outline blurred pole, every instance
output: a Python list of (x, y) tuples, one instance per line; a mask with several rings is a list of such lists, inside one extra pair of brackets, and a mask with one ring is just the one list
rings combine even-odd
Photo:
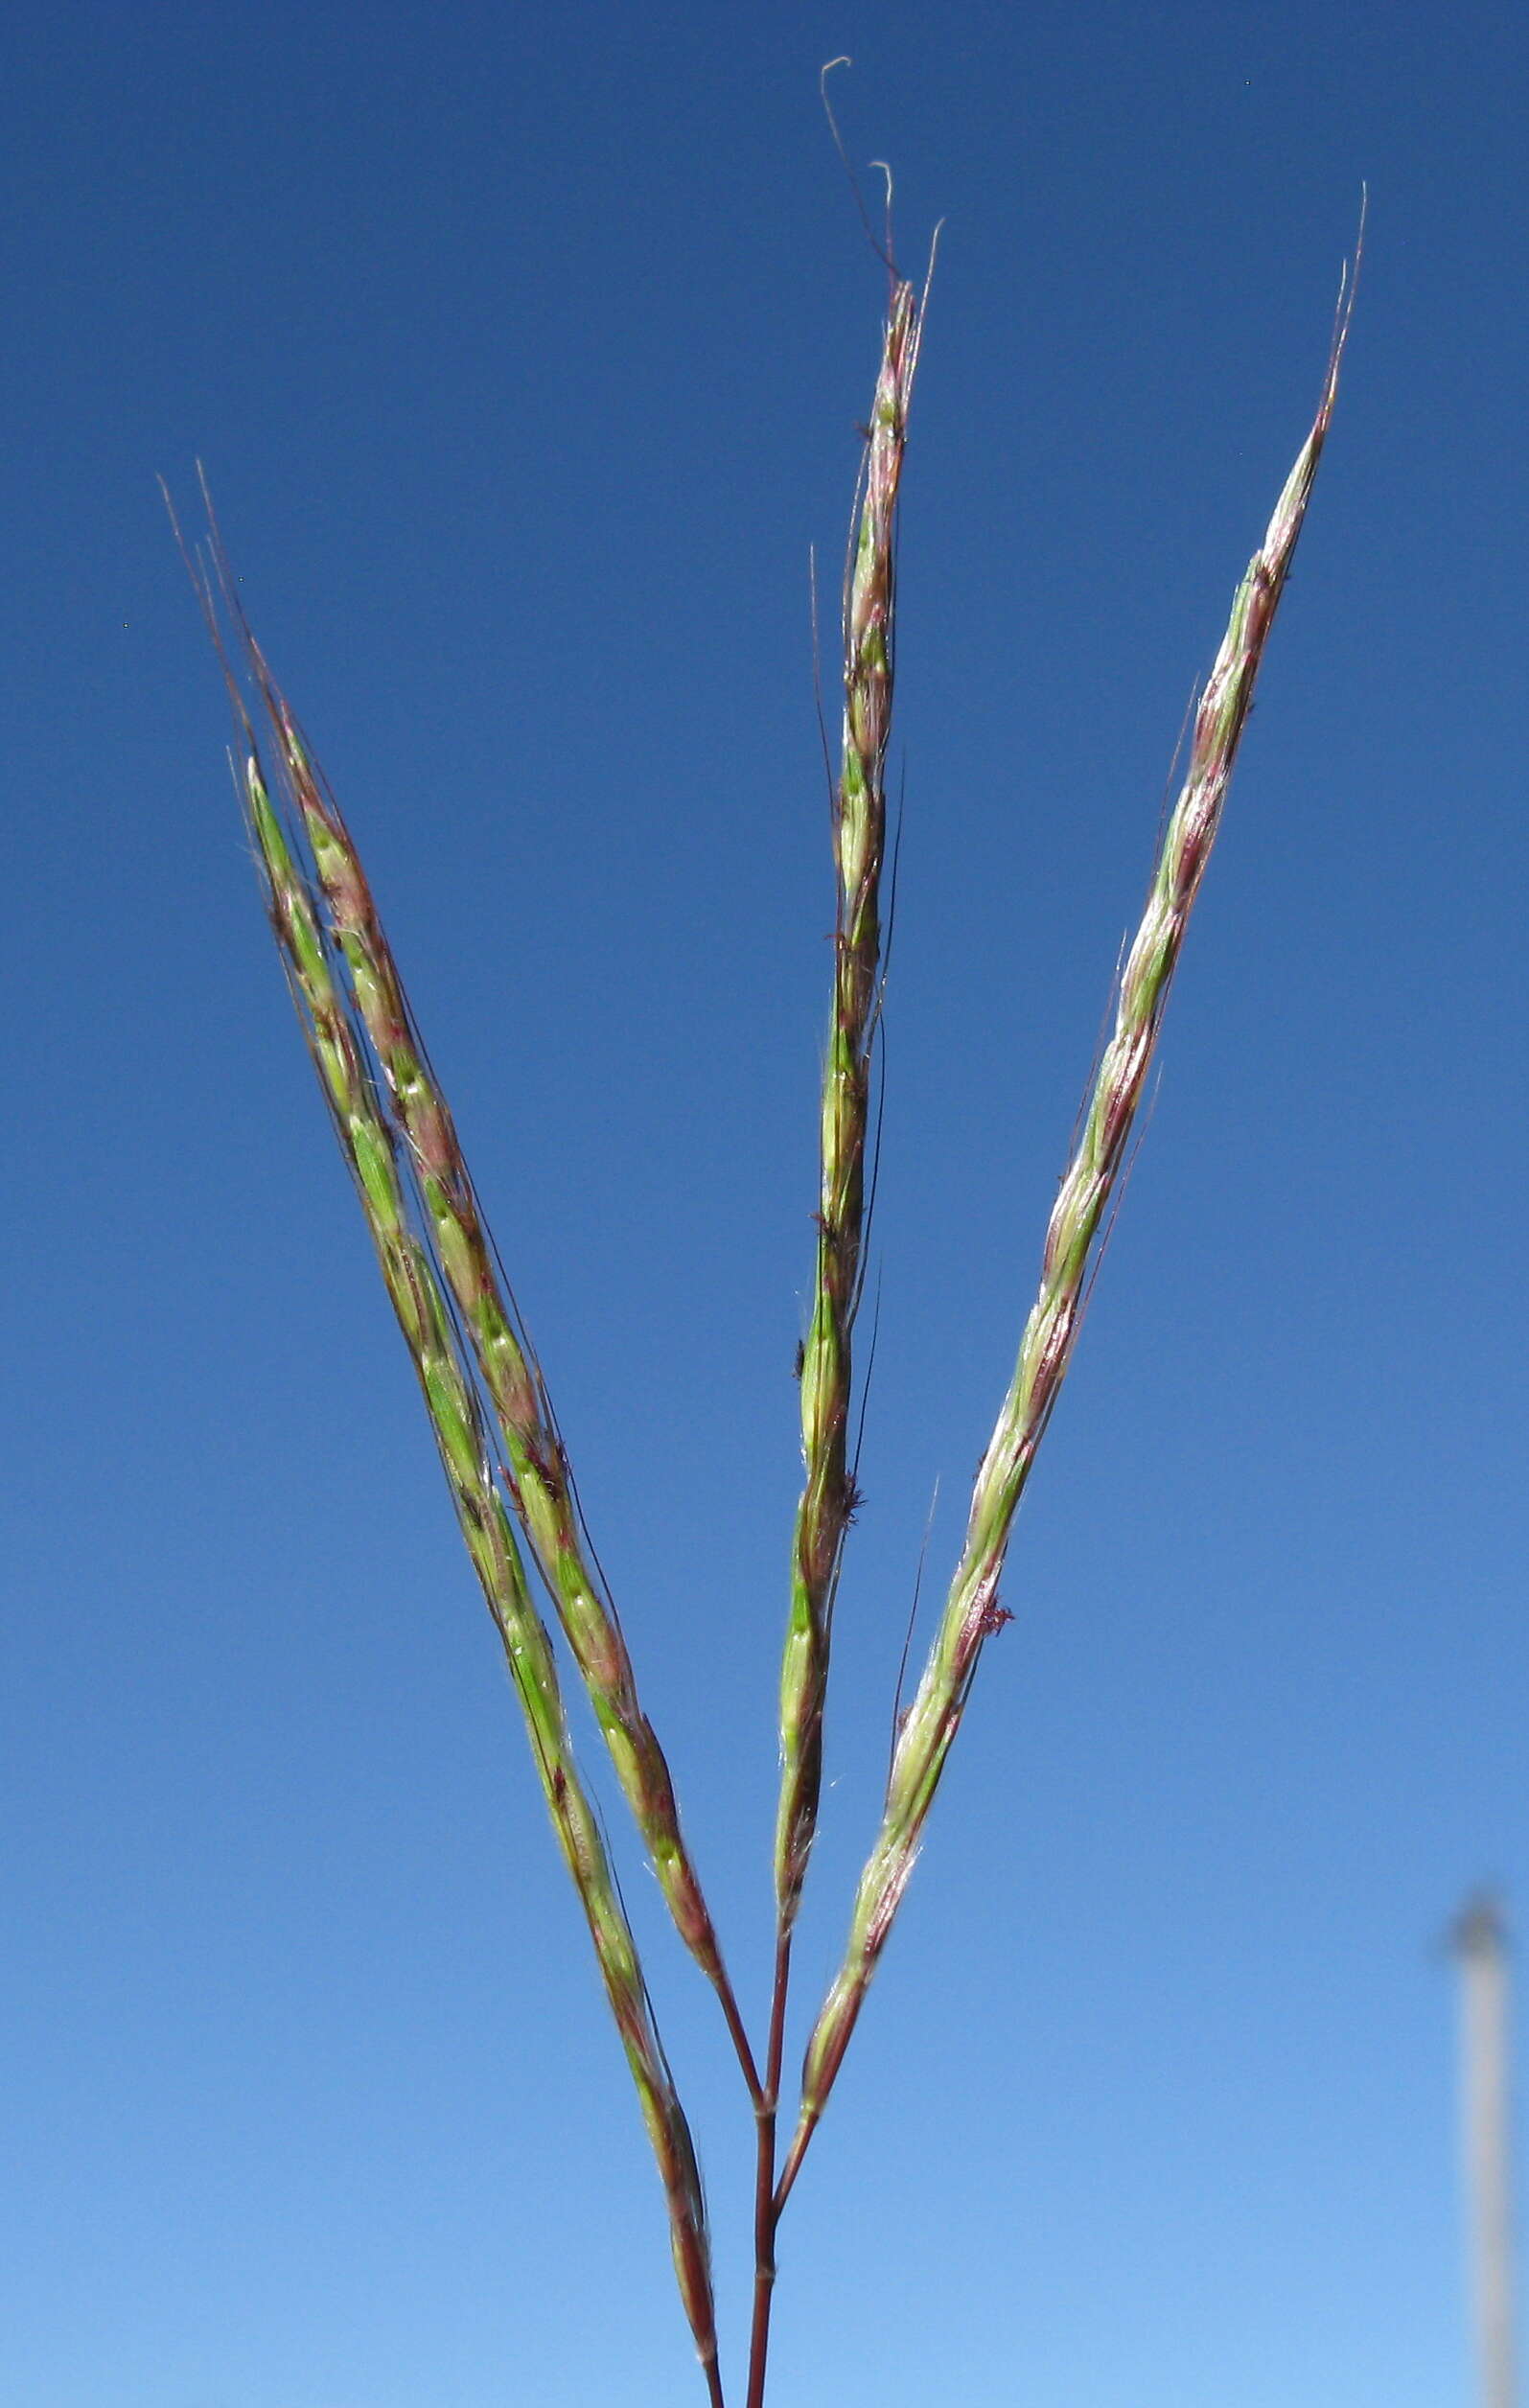
[(1464, 2158), (1471, 2218), (1473, 2306), (1484, 2408), (1514, 2408), (1516, 2395), (1514, 2351), (1508, 2076), (1508, 1977), (1503, 1918), (1494, 1898), (1482, 1895), (1470, 1901), (1452, 1925), (1451, 1938), (1462, 1968), (1462, 2095)]

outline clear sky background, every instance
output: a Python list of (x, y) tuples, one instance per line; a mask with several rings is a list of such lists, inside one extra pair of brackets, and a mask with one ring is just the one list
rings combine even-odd
[[(838, 104), (852, 158), (893, 161), (911, 267), (945, 220), (905, 481), (898, 776), (907, 775), (877, 1234), (881, 1331), (842, 1609), (793, 2064), (873, 1826), (910, 1590), (937, 1474), (925, 1630), (1009, 1367), (1123, 933), (1192, 685), (1311, 416), (1364, 179), (1368, 253), (1335, 426), (1168, 1025), (1155, 1106), (929, 1845), (781, 2242), (778, 2408), (1446, 2408), (1471, 2398), (1455, 2162), (1453, 1977), (1437, 1945), (1466, 1889), (1500, 1883), (1529, 1918), (1524, 1737), (1524, 394), (1528, 28), (1511, 6), (18, 7), (3, 38), (9, 1031), (1, 2392), (19, 2408), (664, 2408), (702, 2397), (675, 2301), (658, 2185), (402, 1352), (279, 979), (222, 757), (223, 701), (153, 485), (205, 461), (258, 627), (360, 844), (544, 1360), (749, 2011), (766, 1987), (778, 1668), (831, 920), (807, 554), (840, 560), (885, 294), (818, 108), (817, 71), (846, 51)], [(709, 1994), (681, 1957), (605, 1789), (669, 2048), (704, 2149), (737, 2397), (753, 2135)]]

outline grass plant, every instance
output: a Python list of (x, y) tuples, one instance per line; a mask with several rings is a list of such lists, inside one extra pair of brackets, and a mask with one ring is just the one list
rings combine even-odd
[(836, 905), (832, 989), (820, 1113), (821, 1163), (812, 1308), (799, 1364), (803, 1480), (794, 1529), (779, 1713), (781, 1777), (774, 1853), (776, 1940), (773, 1990), (757, 2054), (729, 1977), (660, 1743), (642, 1708), (629, 1649), (589, 1536), (547, 1386), (484, 1219), (451, 1114), (415, 1022), (354, 840), (241, 609), (209, 506), (209, 545), (190, 565), (235, 706), (240, 747), (236, 779), (296, 1011), (417, 1378), (464, 1541), (505, 1654), (553, 1827), (580, 1901), (662, 2183), (679, 2287), (712, 2408), (725, 2402), (712, 2289), (709, 2235), (698, 2163), (597, 1813), (575, 1758), (562, 1701), (556, 1640), (531, 1591), (534, 1566), (680, 1937), (719, 1999), (755, 2123), (754, 2284), (744, 2400), (764, 2408), (778, 2223), (832, 2090), (907, 1886), (988, 1636), (1008, 1618), (999, 1590), (1015, 1513), (1071, 1360), (1193, 908), (1212, 850), (1258, 675), (1332, 420), (1353, 294), (1346, 282), (1316, 416), (1234, 600), (1227, 631), (1194, 711), (1184, 787), (1167, 819), (1146, 909), (1119, 979), (1116, 1012), (1043, 1242), (1038, 1290), (971, 1499), (964, 1541), (923, 1675), (896, 1734), (880, 1827), (854, 1897), (845, 1957), (812, 2028), (783, 2162), (777, 2147), (793, 1934), (818, 1824), (834, 1597), (855, 1504), (853, 1328), (864, 1284), (873, 1140), (872, 1076), (883, 976), (882, 901), (894, 660), (896, 525), (926, 299), (889, 264), (890, 298), (854, 513), (843, 604), (843, 732), (832, 814)]

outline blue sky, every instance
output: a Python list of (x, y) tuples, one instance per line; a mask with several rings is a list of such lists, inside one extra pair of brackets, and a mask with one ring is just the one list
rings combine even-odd
[[(1452, 1976), (1434, 1946), (1466, 1888), (1529, 1899), (1523, 1740), (1523, 100), (1529, 36), (1519, 11), (1442, 7), (14, 10), (3, 37), (12, 1031), (0, 2388), (22, 2408), (635, 2408), (701, 2397), (673, 2295), (658, 2188), (402, 1354), (283, 994), (222, 760), (225, 713), (153, 484), (206, 462), (251, 613), (352, 820), (552, 1387), (741, 1987), (757, 2022), (767, 1985), (775, 1690), (797, 1471), (793, 1351), (810, 1271), (817, 1078), (832, 919), (807, 597), (808, 547), (836, 566), (874, 366), (882, 284), (826, 137), (820, 65), (849, 52), (837, 101), (851, 156), (895, 165), (900, 242), (920, 264), (945, 220), (904, 487), (897, 773), (906, 778), (867, 1492), (840, 1608), (826, 1803), (799, 1952), (794, 2062), (873, 1824), (913, 1570), (938, 1474), (927, 1612), (1007, 1376), (1122, 935), (1144, 881), (1174, 733), (1310, 417), (1362, 183), (1371, 227), (1336, 424), (1166, 1030), (1155, 1115), (1022, 1520), (1005, 1590), (1017, 1618), (986, 1659), (924, 1861), (784, 2232), (776, 2347), (778, 2408), (1437, 2408), (1471, 2398), (1454, 2146)], [(737, 2397), (752, 2136), (711, 2004), (627, 1852), (626, 1887), (702, 2147)]]

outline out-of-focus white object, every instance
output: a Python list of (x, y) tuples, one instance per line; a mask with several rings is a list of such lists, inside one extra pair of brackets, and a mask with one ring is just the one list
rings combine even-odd
[(1465, 2171), (1471, 2215), (1473, 2304), (1484, 2408), (1515, 2408), (1516, 2389), (1513, 2300), (1509, 2101), (1508, 1965), (1503, 1916), (1496, 1899), (1485, 1894), (1470, 1899), (1450, 1928), (1453, 1947), (1462, 1968), (1462, 2101)]

